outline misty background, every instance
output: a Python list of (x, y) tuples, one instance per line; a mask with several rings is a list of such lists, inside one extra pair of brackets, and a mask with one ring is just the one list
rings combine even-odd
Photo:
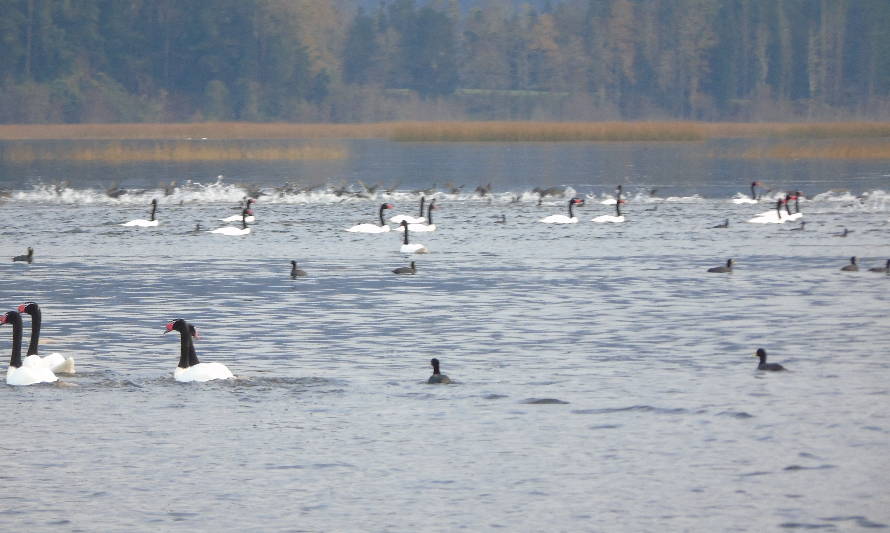
[(0, 0), (0, 119), (1, 123), (237, 121), (358, 122), (401, 120), (602, 120), (625, 119), (767, 120), (886, 118), (890, 115), (890, 8), (888, 0), (552, 0), (527, 2), (495, 0)]

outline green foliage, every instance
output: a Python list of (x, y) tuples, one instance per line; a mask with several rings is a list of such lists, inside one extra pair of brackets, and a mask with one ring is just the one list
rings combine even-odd
[(426, 116), (445, 109), (477, 119), (584, 119), (665, 117), (708, 119), (835, 117), (843, 113), (872, 118), (890, 111), (890, 1), (881, 0), (555, 0), (528, 3), (511, 0), (489, 0), (467, 3), (450, 0), (390, 0), (365, 13), (363, 0), (339, 0), (340, 12), (311, 0), (0, 0), (0, 122), (50, 122), (195, 120), (386, 120)]

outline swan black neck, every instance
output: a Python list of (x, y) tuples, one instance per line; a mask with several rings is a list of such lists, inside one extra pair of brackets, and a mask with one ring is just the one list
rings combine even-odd
[[(436, 200), (432, 200), (434, 201), (431, 201), (427, 208), (427, 224), (432, 225), (433, 223), (432, 212), (435, 208), (434, 205)], [(421, 212), (421, 216), (423, 216), (422, 214)]]
[(15, 311), (11, 311), (6, 314), (5, 323), (11, 323), (13, 328), (13, 342), (10, 362), (9, 366), (12, 368), (20, 368), (22, 365), (21, 346), (23, 325), (21, 315)]
[(190, 323), (188, 326), (189, 333), (188, 338), (189, 345), (189, 349), (188, 366), (194, 366), (200, 363), (196, 355), (196, 350), (195, 350), (193, 337), (196, 337), (197, 335), (195, 328)]
[(29, 356), (38, 354), (38, 346), (42, 320), (42, 312), (36, 304), (31, 304), (32, 309), (26, 312), (31, 315), (31, 337), (27, 354)]
[(420, 200), (419, 217), (423, 217), (424, 215), (425, 196), (422, 196)]
[(776, 209), (779, 219), (781, 219), (781, 210), (783, 203), (783, 198), (782, 200), (781, 198), (777, 200)]
[(757, 182), (752, 182), (751, 185), (751, 195), (752, 199), (756, 200), (756, 188)]
[(573, 207), (575, 203), (575, 199), (573, 197), (568, 203), (568, 207), (569, 219), (574, 218), (573, 211)]
[(378, 213), (380, 225), (381, 227), (385, 225), (385, 223), (383, 214), (384, 210), (388, 207), (385, 206), (388, 204), (382, 204), (379, 209), (379, 213)]
[(153, 199), (152, 204), (152, 208), (150, 217), (150, 221), (154, 221), (155, 219), (157, 207), (157, 201)]
[(407, 245), (408, 243), (409, 245), (409, 238), (408, 234), (409, 234), (408, 226), (407, 222), (403, 220), (401, 223), (401, 227), (402, 226), (404, 231), (403, 240), (403, 244)]
[(616, 201), (616, 205), (615, 203), (616, 209), (616, 216), (620, 217), (621, 216), (620, 206), (621, 202), (620, 195), (619, 197)]

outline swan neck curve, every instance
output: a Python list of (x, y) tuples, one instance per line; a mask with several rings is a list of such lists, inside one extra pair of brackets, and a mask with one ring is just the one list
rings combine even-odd
[(405, 245), (409, 244), (409, 238), (408, 234), (409, 234), (408, 226), (407, 224), (403, 222), (402, 225), (403, 229), (404, 227), (403, 244), (406, 244)]
[(569, 217), (570, 219), (574, 217), (573, 212), (574, 199), (571, 199), (568, 204), (568, 209)]
[(185, 326), (184, 331), (180, 331), (181, 337), (181, 352), (178, 367), (184, 369), (189, 367), (189, 353), (191, 348), (190, 335), (187, 325)]
[(23, 330), (22, 320), (20, 314), (16, 312), (9, 312), (7, 315), (7, 322), (11, 323), (13, 328), (12, 347), (10, 362), (10, 368), (18, 368), (22, 366), (21, 346), (22, 338), (22, 328)]
[(34, 355), (38, 354), (38, 348), (39, 338), (42, 320), (42, 313), (38, 306), (31, 314), (31, 319), (32, 323), (31, 328), (31, 337), (28, 350), (26, 355)]
[(155, 202), (156, 203), (152, 203), (152, 208), (150, 217), (150, 221), (154, 221), (155, 219), (157, 207), (157, 203)]
[(385, 225), (383, 214), (385, 207), (386, 209), (385, 204), (382, 204), (379, 209), (379, 213), (378, 214), (380, 225), (381, 227)]
[[(432, 213), (433, 209), (434, 201), (429, 203), (429, 205), (427, 209), (427, 224), (431, 225), (433, 224)], [(422, 214), (421, 212), (421, 216), (423, 216)]]
[(419, 217), (423, 217), (424, 215), (425, 196), (422, 196), (420, 200)]

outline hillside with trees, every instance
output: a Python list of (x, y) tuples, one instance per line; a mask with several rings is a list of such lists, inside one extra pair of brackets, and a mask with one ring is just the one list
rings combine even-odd
[(890, 8), (888, 0), (554, 0), (525, 3), (509, 0), (335, 0), (0, 0), (0, 35), (4, 52), (0, 57), (0, 123), (239, 121), (361, 122), (397, 120), (601, 120), (624, 119), (768, 120), (883, 118), (890, 116)]

